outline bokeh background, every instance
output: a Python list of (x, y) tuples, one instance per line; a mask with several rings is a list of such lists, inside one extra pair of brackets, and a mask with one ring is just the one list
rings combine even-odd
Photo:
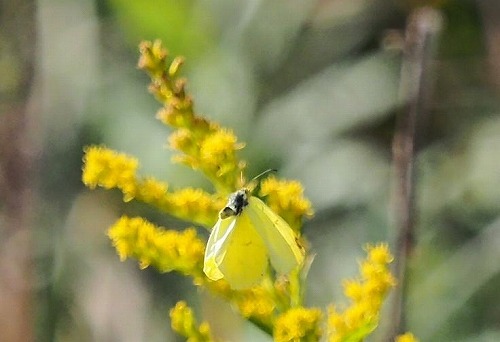
[(219, 335), (231, 340), (265, 341), (267, 337), (232, 315), (229, 307), (198, 292), (189, 281), (176, 274), (159, 274), (154, 270), (139, 270), (135, 261), (120, 262), (104, 232), (121, 214), (142, 215), (159, 224), (174, 228), (187, 226), (138, 203), (122, 203), (120, 193), (85, 189), (80, 180), (83, 146), (98, 143), (139, 157), (142, 173), (168, 182), (172, 187), (197, 186), (210, 190), (209, 183), (193, 170), (169, 162), (172, 152), (165, 147), (169, 130), (153, 117), (160, 106), (147, 91), (148, 78), (136, 68), (140, 40), (161, 38), (172, 54), (186, 56), (185, 72), (197, 111), (231, 128), (247, 146), (241, 155), (249, 162), (248, 176), (276, 167), (280, 176), (300, 180), (315, 208), (316, 216), (305, 224), (304, 231), (316, 256), (309, 275), (307, 304), (324, 308), (331, 302), (342, 303), (341, 279), (355, 275), (365, 242), (388, 241), (393, 247), (397, 234), (392, 217), (391, 195), (393, 184), (391, 145), (397, 116), (405, 112), (404, 100), (405, 30), (411, 15), (424, 4), (435, 8), (429, 32), (429, 49), (425, 51), (424, 117), (419, 123), (414, 195), (416, 206), (415, 247), (408, 262), (409, 277), (405, 307), (407, 329), (425, 341), (500, 341), (500, 3), (495, 0), (418, 1), (414, 0), (219, 0), (162, 0), (140, 1), (116, 0), (2, 0), (0, 10), (0, 341), (178, 341), (169, 328), (168, 309), (182, 298), (212, 320)]

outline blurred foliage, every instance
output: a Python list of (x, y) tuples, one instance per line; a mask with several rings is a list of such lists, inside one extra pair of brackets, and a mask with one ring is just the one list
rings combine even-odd
[[(318, 214), (305, 225), (305, 232), (317, 256), (310, 272), (309, 304), (321, 307), (342, 296), (339, 279), (355, 275), (359, 246), (370, 240), (394, 240), (395, 233), (387, 216), (391, 183), (391, 146), (395, 114), (402, 108), (399, 93), (402, 54), (398, 46), (408, 16), (416, 1), (345, 1), (186, 1), (158, 0), (146, 2), (112, 1), (42, 0), (38, 2), (38, 63), (34, 102), (39, 115), (38, 136), (42, 148), (39, 175), (39, 205), (35, 230), (38, 268), (38, 341), (83, 340), (157, 341), (174, 340), (167, 328), (166, 309), (195, 290), (178, 276), (138, 273), (133, 263), (120, 264), (103, 233), (123, 210), (119, 195), (96, 191), (89, 194), (79, 182), (83, 145), (101, 143), (140, 157), (144, 173), (169, 180), (174, 188), (188, 185), (208, 187), (208, 183), (186, 168), (169, 164), (172, 152), (163, 148), (168, 133), (153, 117), (158, 106), (146, 92), (146, 79), (135, 68), (139, 40), (161, 38), (174, 54), (182, 54), (190, 60), (186, 68), (197, 111), (232, 128), (248, 144), (243, 157), (250, 162), (248, 174), (256, 174), (269, 167), (278, 168), (281, 176), (300, 179)], [(445, 20), (433, 66), (430, 111), (421, 138), (417, 166), (418, 229), (416, 250), (412, 258), (408, 305), (408, 328), (424, 341), (492, 341), (500, 339), (500, 315), (493, 300), (499, 297), (499, 255), (500, 162), (497, 156), (500, 124), (498, 90), (492, 86), (484, 17), (474, 0), (437, 1)], [(208, 313), (226, 315), (232, 329), (224, 332), (229, 340), (259, 340), (263, 337), (230, 314), (228, 309), (208, 298), (199, 304)], [(127, 204), (127, 213), (135, 212), (165, 226), (174, 219), (153, 214), (138, 203)], [(394, 45), (386, 45), (389, 33), (395, 33)], [(9, 76), (2, 59), (0, 73)]]
[(136, 47), (138, 41), (151, 39), (162, 39), (173, 53), (181, 53), (190, 58), (202, 55), (215, 44), (216, 28), (212, 18), (199, 3), (193, 0), (180, 2), (173, 0), (157, 0), (145, 2), (136, 2), (124, 0), (111, 0), (106, 3), (112, 16), (116, 18), (121, 28), (124, 32), (123, 36), (132, 49)]

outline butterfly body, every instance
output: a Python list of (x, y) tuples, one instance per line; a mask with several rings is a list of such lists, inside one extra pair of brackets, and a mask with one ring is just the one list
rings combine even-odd
[(228, 202), (224, 208), (223, 208), (219, 214), (219, 217), (222, 219), (232, 216), (236, 216), (240, 215), (245, 207), (249, 204), (248, 199), (249, 193), (247, 189), (242, 189), (230, 195)]
[(235, 192), (230, 196), (226, 205), (219, 213), (219, 218), (212, 230), (205, 253), (204, 271), (208, 278), (215, 280), (225, 278), (233, 288), (238, 289), (247, 288), (257, 284), (262, 280), (267, 269), (269, 260), (276, 271), (281, 274), (287, 274), (302, 263), (304, 258), (304, 250), (297, 242), (294, 232), (284, 220), (270, 209), (266, 204), (256, 197), (250, 195), (249, 190), (244, 188)]

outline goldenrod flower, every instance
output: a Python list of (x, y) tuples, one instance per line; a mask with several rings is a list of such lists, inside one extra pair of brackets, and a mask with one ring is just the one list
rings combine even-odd
[(289, 310), (276, 319), (274, 329), (274, 340), (278, 342), (298, 341), (318, 341), (321, 336), (321, 331), (320, 326), (322, 315), (321, 309), (313, 308), (296, 307)]
[[(192, 131), (184, 128), (172, 132), (168, 140), (169, 144), (171, 148), (185, 153), (186, 157), (193, 154), (197, 151), (199, 147), (197, 145), (198, 143), (193, 135)], [(191, 165), (195, 161), (187, 160), (181, 160), (180, 156), (176, 156), (177, 160), (176, 161), (187, 165)]]
[(82, 179), (85, 185), (93, 189), (99, 185), (107, 189), (117, 188), (122, 191), (125, 202), (134, 199), (147, 203), (175, 217), (209, 227), (216, 221), (218, 212), (224, 203), (224, 197), (211, 195), (200, 189), (187, 188), (172, 192), (168, 192), (168, 184), (157, 180), (152, 177), (141, 178), (137, 175), (138, 163), (136, 159), (125, 154), (116, 152), (110, 149), (98, 146), (90, 146), (85, 149)]
[(237, 138), (231, 130), (222, 128), (217, 124), (209, 121), (195, 113), (192, 99), (185, 90), (186, 80), (177, 76), (184, 59), (176, 58), (169, 65), (167, 61), (168, 53), (161, 45), (159, 41), (142, 43), (140, 47), (141, 55), (138, 66), (149, 74), (151, 78), (150, 90), (164, 106), (157, 114), (157, 118), (176, 129), (169, 139), (169, 146), (183, 153), (174, 157), (174, 161), (182, 163), (192, 168), (202, 171), (215, 186), (217, 190), (225, 194), (235, 190), (241, 171), (245, 168), (245, 163), (239, 160), (236, 155), (237, 151), (243, 148), (244, 144), (237, 142)]
[(188, 342), (208, 342), (213, 341), (208, 323), (204, 322), (198, 326), (192, 310), (190, 307), (188, 307), (185, 301), (179, 301), (175, 306), (175, 307), (170, 310), (171, 326), (174, 331), (186, 338)]
[(211, 195), (201, 189), (189, 188), (184, 188), (169, 194), (168, 199), (165, 203), (164, 210), (184, 220), (202, 224), (207, 227), (211, 227), (217, 219), (218, 213), (223, 206), (225, 201), (223, 197)]
[(181, 232), (172, 230), (165, 230), (140, 217), (130, 218), (124, 215), (109, 229), (108, 234), (119, 255), (121, 260), (131, 257), (138, 259), (142, 269), (152, 265), (162, 272), (169, 272), (174, 270), (184, 274), (196, 277), (202, 276), (203, 259), (204, 251), (204, 243), (198, 238), (195, 230), (191, 228)]
[(168, 184), (161, 182), (157, 180), (152, 177), (148, 177), (138, 181), (136, 197), (140, 200), (146, 203), (154, 205), (161, 208), (167, 200), (168, 194)]
[(225, 129), (220, 129), (203, 137), (198, 137), (195, 142), (191, 131), (184, 129), (180, 129), (171, 136), (169, 142), (171, 147), (181, 151), (185, 154), (176, 155), (173, 160), (184, 164), (194, 169), (198, 169), (204, 173), (215, 185), (219, 185), (220, 190), (226, 191), (227, 190), (231, 191), (235, 189), (236, 183), (244, 164), (237, 159), (236, 152), (245, 146), (237, 142), (237, 138), (232, 131)]
[(266, 288), (259, 286), (236, 293), (234, 299), (242, 316), (246, 318), (251, 318), (260, 322), (261, 324), (270, 325), (272, 320), (273, 313), (276, 307), (276, 303), (273, 297)]
[(167, 184), (162, 183), (150, 178), (141, 182), (137, 185), (138, 190), (136, 195), (136, 199), (152, 205), (171, 215), (183, 220), (200, 224), (208, 228), (212, 226), (217, 217), (217, 213), (223, 205), (224, 201), (222, 197), (211, 195), (201, 189), (185, 188), (172, 192), (167, 192)]
[(387, 244), (383, 243), (373, 246), (368, 244), (365, 249), (367, 250), (368, 254), (367, 261), (375, 265), (385, 266), (393, 261), (394, 259), (390, 252)]
[(136, 191), (136, 173), (138, 166), (138, 160), (132, 157), (111, 150), (100, 146), (91, 146), (84, 149), (85, 154), (83, 159), (84, 165), (82, 176), (82, 180), (85, 185), (92, 189), (98, 186), (108, 189), (119, 188), (123, 193), (124, 197), (124, 201), (129, 201), (134, 198)]
[(395, 286), (396, 282), (389, 269), (388, 264), (392, 262), (393, 258), (389, 251), (387, 244), (380, 244), (373, 246), (369, 244), (366, 248), (368, 256), (360, 265), (361, 278), (357, 279), (349, 280), (344, 281), (344, 294), (353, 302), (345, 310), (340, 311), (332, 305), (329, 310), (328, 321), (328, 333), (329, 341), (344, 341), (350, 338), (357, 340), (361, 340), (370, 333), (377, 327), (381, 306), (389, 289)]
[(396, 337), (395, 342), (419, 342), (419, 338), (418, 340), (412, 333), (407, 332), (406, 334), (400, 335)]

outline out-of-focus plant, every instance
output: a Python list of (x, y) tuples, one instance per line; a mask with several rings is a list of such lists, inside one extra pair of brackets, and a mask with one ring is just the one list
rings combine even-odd
[[(263, 197), (273, 212), (281, 216), (293, 230), (299, 244), (306, 247), (306, 261), (287, 275), (268, 272), (261, 283), (253, 287), (235, 290), (225, 278), (215, 281), (211, 280), (203, 273), (205, 243), (198, 235), (195, 228), (188, 228), (183, 231), (161, 228), (143, 218), (123, 216), (109, 228), (108, 234), (121, 259), (136, 258), (141, 268), (152, 266), (162, 272), (175, 271), (191, 278), (196, 286), (202, 287), (233, 304), (242, 316), (279, 341), (317, 341), (324, 338), (330, 341), (360, 341), (373, 332), (378, 325), (381, 307), (389, 290), (397, 284), (388, 268), (393, 259), (386, 243), (366, 246), (367, 258), (360, 263), (360, 277), (344, 281), (344, 293), (351, 303), (347, 306), (333, 305), (324, 313), (320, 308), (306, 307), (304, 301), (307, 271), (312, 259), (307, 243), (301, 235), (302, 221), (313, 214), (310, 202), (303, 196), (301, 183), (269, 177), (261, 182), (258, 195)], [(167, 184), (151, 177), (143, 177), (138, 174), (139, 163), (137, 159), (101, 146), (90, 146), (85, 149), (82, 180), (90, 188), (120, 189), (125, 202), (136, 200), (149, 204), (172, 216), (210, 229), (218, 218), (218, 212), (224, 207), (228, 195), (243, 187), (246, 162), (238, 158), (238, 153), (244, 146), (232, 131), (195, 113), (192, 99), (186, 91), (186, 80), (178, 75), (184, 59), (177, 57), (170, 60), (160, 41), (141, 43), (139, 68), (148, 73), (152, 81), (149, 89), (163, 105), (156, 115), (159, 120), (174, 129), (169, 139), (169, 146), (179, 152), (173, 159), (203, 173), (213, 185), (215, 191), (211, 193), (199, 189), (188, 188), (172, 191)], [(216, 341), (207, 322), (198, 323), (192, 310), (181, 300), (170, 312), (172, 329), (190, 341)], [(417, 341), (413, 335), (405, 334), (396, 338), (399, 342)]]

